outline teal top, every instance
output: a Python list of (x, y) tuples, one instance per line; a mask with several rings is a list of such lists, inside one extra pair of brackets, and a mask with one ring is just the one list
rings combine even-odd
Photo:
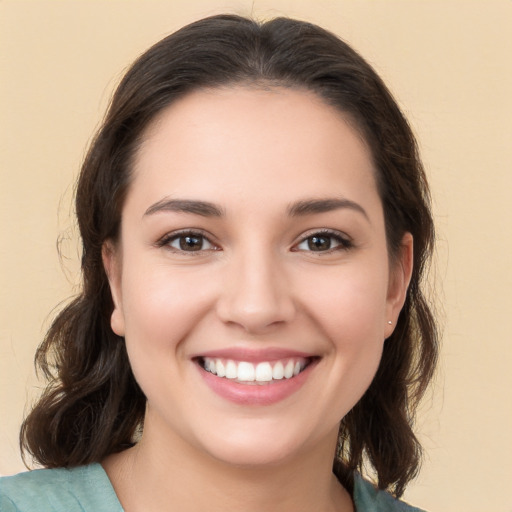
[[(0, 478), (0, 512), (124, 512), (108, 477), (101, 465), (96, 463), (71, 469), (41, 469), (23, 473), (14, 476)], [(388, 493), (377, 489), (370, 483), (356, 475), (354, 483), (354, 500), (356, 512), (423, 512), (419, 509), (408, 505), (401, 501), (395, 499)]]

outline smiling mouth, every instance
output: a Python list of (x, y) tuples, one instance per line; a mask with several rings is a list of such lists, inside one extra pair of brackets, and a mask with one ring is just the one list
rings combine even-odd
[(296, 357), (273, 361), (263, 361), (256, 363), (245, 361), (236, 361), (229, 359), (206, 357), (199, 357), (197, 360), (198, 364), (206, 371), (220, 378), (227, 379), (241, 384), (256, 385), (265, 385), (277, 381), (292, 379), (304, 371), (317, 358), (313, 357), (304, 358), (302, 357)]

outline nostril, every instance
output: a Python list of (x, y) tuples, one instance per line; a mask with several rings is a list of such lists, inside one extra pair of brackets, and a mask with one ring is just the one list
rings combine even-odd
[(232, 299), (223, 299), (217, 309), (218, 315), (223, 322), (227, 324), (240, 326), (246, 333), (257, 333), (269, 330), (292, 320), (295, 314), (295, 309), (290, 299), (282, 298), (277, 300), (274, 298), (268, 298), (259, 302), (256, 297), (242, 298), (244, 297), (235, 297)]

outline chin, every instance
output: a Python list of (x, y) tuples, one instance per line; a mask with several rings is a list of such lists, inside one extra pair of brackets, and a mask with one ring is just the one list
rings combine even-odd
[(292, 458), (292, 453), (281, 446), (262, 446), (257, 442), (252, 446), (235, 446), (227, 447), (223, 450), (210, 451), (210, 454), (217, 460), (222, 463), (240, 468), (253, 469), (276, 466), (286, 463), (286, 461)]
[(266, 430), (261, 426), (257, 428), (256, 424), (253, 429), (245, 428), (243, 432), (238, 431), (235, 435), (226, 433), (222, 437), (220, 432), (209, 438), (204, 449), (216, 460), (233, 466), (249, 468), (276, 466), (283, 464), (297, 456), (305, 449), (305, 439), (299, 439), (290, 432), (276, 432), (275, 429)]

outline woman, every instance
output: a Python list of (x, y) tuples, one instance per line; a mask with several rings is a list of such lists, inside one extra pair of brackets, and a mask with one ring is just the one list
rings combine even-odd
[[(77, 185), (76, 210), (83, 243), (83, 289), (79, 296), (57, 316), (36, 357), (51, 382), (22, 427), (21, 446), (45, 468), (0, 481), (0, 510), (127, 510), (301, 510), (307, 511), (416, 510), (397, 500), (417, 472), (422, 451), (411, 427), (416, 406), (433, 374), (437, 351), (435, 323), (419, 285), (434, 239), (426, 182), (412, 133), (389, 92), (370, 66), (346, 44), (315, 25), (282, 18), (261, 24), (237, 16), (216, 16), (191, 24), (156, 44), (137, 60), (119, 85), (103, 124), (89, 150)], [(378, 489), (359, 475), (368, 462), (377, 476)]]

